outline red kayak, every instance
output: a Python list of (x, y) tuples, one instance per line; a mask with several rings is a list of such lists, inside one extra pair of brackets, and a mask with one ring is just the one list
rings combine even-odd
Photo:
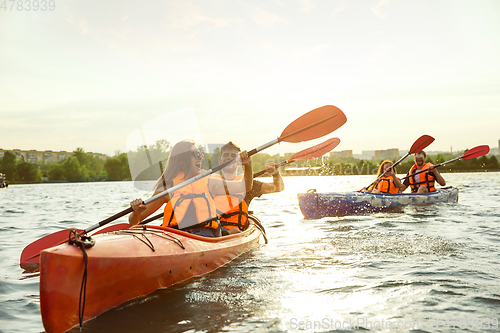
[(216, 269), (255, 247), (263, 234), (261, 228), (252, 223), (246, 231), (237, 234), (215, 238), (207, 238), (170, 228), (159, 226), (135, 226), (129, 229), (96, 235), (82, 243), (70, 245), (64, 244), (42, 251), (40, 262), (40, 304), (43, 323), (47, 333), (64, 332), (99, 315), (108, 310), (134, 298), (145, 295), (193, 277), (203, 275)]

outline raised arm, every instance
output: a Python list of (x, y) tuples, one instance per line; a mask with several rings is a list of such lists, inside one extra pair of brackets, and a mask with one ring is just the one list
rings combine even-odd
[(446, 181), (445, 180), (440, 173), (437, 168), (433, 165), (429, 167), (429, 172), (433, 174), (438, 184), (442, 185), (440, 186), (444, 186), (446, 185)]
[(279, 192), (284, 190), (284, 184), (283, 179), (279, 171), (276, 167), (276, 165), (273, 161), (265, 165), (266, 174), (272, 175), (273, 179), (273, 183), (263, 183), (261, 192), (264, 194), (271, 193)]

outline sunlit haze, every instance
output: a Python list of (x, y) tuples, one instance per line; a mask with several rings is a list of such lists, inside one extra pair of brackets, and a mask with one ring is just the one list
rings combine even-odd
[[(406, 151), (420, 135), (429, 134), (436, 138), (429, 150), (456, 151), (484, 144), (497, 148), (500, 101), (500, 1), (316, 1), (312, 0), (286, 1), (126, 1), (88, 1), (54, 0), (55, 9), (35, 12), (8, 0), (0, 11), (0, 149), (73, 150), (77, 148), (112, 155), (117, 151), (127, 151), (126, 138), (141, 125), (168, 113), (188, 108), (194, 109), (205, 144), (224, 143), (231, 140), (247, 151), (278, 137), (289, 123), (307, 111), (329, 104), (339, 107), (347, 116), (347, 123), (328, 137), (336, 136), (343, 140), (336, 150), (352, 150), (356, 154), (366, 150), (397, 148)], [(283, 143), (264, 152), (294, 152), (320, 142), (324, 138), (308, 143), (295, 144)]]

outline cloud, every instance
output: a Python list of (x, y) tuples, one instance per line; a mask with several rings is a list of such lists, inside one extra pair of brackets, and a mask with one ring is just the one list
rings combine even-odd
[(380, 1), (376, 6), (372, 6), (371, 9), (374, 14), (381, 19), (383, 19), (387, 18), (388, 15), (383, 13), (381, 8), (389, 4), (389, 0), (380, 0)]
[(188, 30), (198, 26), (203, 23), (212, 23), (215, 28), (229, 26), (232, 20), (228, 19), (213, 18), (203, 13), (202, 8), (191, 3), (187, 1), (182, 2), (174, 2), (168, 9), (168, 15), (169, 25), (171, 28)]
[(77, 19), (74, 17), (68, 17), (67, 16), (66, 21), (72, 25), (77, 26), (79, 29), (83, 34), (87, 34), (89, 32), (89, 28), (88, 23), (86, 20)]
[(284, 18), (270, 12), (264, 10), (260, 8), (255, 8), (255, 9), (251, 15), (250, 14), (251, 19), (259, 25), (266, 27), (271, 27), (276, 24), (279, 23), (284, 24), (288, 24), (288, 20)]
[(332, 16), (335, 16), (336, 14), (341, 12), (345, 10), (347, 7), (345, 3), (345, 1), (344, 3), (343, 1), (339, 3), (335, 8), (332, 14)]
[(308, 12), (315, 8), (316, 6), (316, 4), (312, 1), (314, 0), (301, 0), (302, 6), (302, 11), (307, 12)]

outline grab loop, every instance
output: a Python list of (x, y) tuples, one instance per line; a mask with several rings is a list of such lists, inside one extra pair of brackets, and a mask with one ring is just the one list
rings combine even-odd
[(81, 235), (77, 233), (79, 232), (75, 229), (71, 229), (70, 231), (68, 243), (70, 245), (74, 245), (81, 248), (82, 246), (87, 249), (93, 247), (95, 244), (95, 240), (90, 237), (92, 236)]
[(256, 228), (260, 230), (265, 241), (265, 244), (268, 244), (268, 240), (267, 239), (265, 230), (259, 219), (256, 216), (252, 215), (248, 215), (248, 218), (251, 219), (254, 223), (256, 227)]
[(78, 312), (80, 329), (83, 324), (85, 305), (86, 295), (86, 290), (88, 267), (88, 256), (85, 249), (91, 248), (95, 245), (95, 241), (89, 236), (79, 235), (77, 229), (71, 229), (69, 235), (68, 245), (74, 245), (78, 247), (82, 250), (83, 254), (84, 262), (84, 270), (83, 274), (79, 300), (79, 307)]

